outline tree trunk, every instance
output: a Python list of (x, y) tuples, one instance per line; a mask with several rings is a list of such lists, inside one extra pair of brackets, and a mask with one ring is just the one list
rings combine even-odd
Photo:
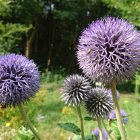
[(72, 74), (70, 73), (75, 72), (75, 67), (76, 55), (75, 57), (76, 51), (76, 38), (78, 30), (78, 22), (77, 25), (75, 27), (75, 31), (73, 36), (72, 45), (72, 50), (71, 54), (70, 63), (68, 70), (68, 73)]
[(54, 21), (53, 17), (53, 13), (51, 13), (50, 16), (51, 16), (50, 23), (51, 32), (50, 35), (51, 37), (50, 42), (50, 46), (48, 58), (47, 63), (46, 70), (46, 74), (49, 70), (51, 65), (53, 53), (54, 41), (55, 29), (55, 25), (53, 19)]
[(31, 50), (32, 52), (34, 37), (35, 39), (36, 30), (34, 27), (33, 30), (28, 32), (27, 31), (26, 37), (27, 35), (27, 40), (25, 50), (25, 56), (28, 58), (32, 57), (31, 56)]
[(34, 21), (34, 25), (33, 28), (26, 33), (27, 40), (25, 50), (25, 55), (27, 58), (31, 58), (31, 53), (33, 52), (32, 48), (33, 50), (33, 45), (36, 38), (37, 31), (38, 25), (38, 16), (37, 16)]

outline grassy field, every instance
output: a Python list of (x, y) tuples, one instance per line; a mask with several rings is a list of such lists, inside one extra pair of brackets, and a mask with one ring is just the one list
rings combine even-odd
[[(67, 138), (74, 135), (73, 134), (65, 131), (58, 127), (56, 123), (67, 122), (72, 122), (78, 125), (79, 125), (79, 121), (75, 108), (65, 106), (63, 102), (61, 102), (60, 97), (60, 92), (61, 88), (62, 80), (58, 81), (52, 82), (45, 82), (47, 81), (42, 82), (41, 87), (35, 98), (31, 99), (31, 101), (25, 104), (25, 109), (27, 112), (31, 120), (40, 134), (43, 140), (65, 140), (69, 139)], [(26, 138), (20, 137), (19, 133), (19, 129), (21, 129), (21, 126), (25, 125), (25, 124), (22, 117), (19, 112), (17, 107), (15, 108), (11, 108), (3, 109), (5, 108), (0, 109), (0, 140), (28, 140), (28, 138)], [(140, 108), (138, 105), (138, 103), (132, 94), (122, 94), (121, 97), (120, 101), (121, 107), (122, 108), (127, 112), (129, 116), (129, 120), (126, 126), (126, 128), (128, 140), (140, 140), (140, 118), (139, 120), (140, 112)], [(91, 121), (87, 122), (86, 120), (85, 127), (86, 134), (90, 134), (91, 132), (97, 125), (95, 121)], [(87, 116), (87, 112), (83, 109), (83, 116)]]

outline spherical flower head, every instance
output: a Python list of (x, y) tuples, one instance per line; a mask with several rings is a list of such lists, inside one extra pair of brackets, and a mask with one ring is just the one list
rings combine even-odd
[[(124, 110), (120, 109), (120, 113), (123, 118), (122, 120), (123, 124), (126, 124), (128, 120), (128, 116), (126, 112)], [(109, 116), (110, 121), (111, 120), (116, 119), (116, 114), (114, 110), (112, 110)]]
[(90, 83), (87, 78), (84, 77), (77, 74), (73, 75), (71, 75), (64, 80), (64, 83), (62, 89), (62, 94), (61, 98), (65, 103), (66, 104), (75, 106), (73, 105), (79, 105), (83, 100), (87, 98), (87, 95), (89, 91), (90, 88), (91, 90), (91, 86)]
[(89, 114), (90, 114), (94, 117), (99, 118), (105, 119), (103, 118), (108, 118), (109, 114), (113, 109), (114, 105), (112, 97), (110, 96), (108, 92), (109, 92), (109, 91), (103, 88), (101, 88), (97, 87), (99, 88), (95, 88), (91, 90), (90, 91), (90, 92), (87, 99), (85, 101), (85, 106)]
[(77, 54), (78, 62), (80, 67), (87, 76), (93, 80), (98, 81), (96, 82), (101, 82), (106, 85), (109, 85), (112, 81), (116, 81), (119, 82), (124, 80), (132, 76), (139, 65), (140, 63), (140, 33), (135, 29), (133, 25), (129, 24), (126, 20), (111, 17), (107, 17), (107, 18), (102, 19), (91, 23), (83, 32), (79, 39), (79, 42)]
[[(109, 139), (108, 136), (109, 138), (108, 134), (105, 129), (102, 129), (103, 140), (108, 140)], [(92, 133), (96, 136), (98, 140), (100, 140), (99, 131), (99, 129), (97, 128), (93, 130)]]
[(1, 56), (0, 61), (0, 102), (1, 106), (3, 104), (7, 106), (15, 106), (19, 104), (23, 103), (29, 100), (30, 97), (34, 96), (35, 92), (38, 91), (39, 87), (40, 76), (37, 68), (33, 61), (29, 60), (25, 57), (21, 55), (11, 54), (6, 54), (8, 55)]

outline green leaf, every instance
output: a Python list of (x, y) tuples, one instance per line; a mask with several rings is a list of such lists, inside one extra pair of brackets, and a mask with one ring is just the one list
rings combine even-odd
[(96, 121), (96, 118), (90, 117), (91, 116), (88, 116), (84, 117), (84, 120), (87, 121)]
[(17, 134), (16, 139), (22, 140), (20, 139), (24, 140), (28, 139), (29, 140), (33, 140), (35, 138), (34, 135), (31, 130), (23, 126), (18, 130), (18, 136)]
[(87, 135), (85, 138), (85, 140), (96, 140), (96, 137), (93, 135)]
[[(93, 135), (89, 134), (91, 135), (86, 135), (85, 138), (85, 140), (97, 140), (97, 138)], [(72, 140), (82, 140), (81, 137), (82, 136), (76, 135), (74, 136), (73, 136)]]
[(75, 134), (80, 135), (81, 130), (80, 129), (78, 126), (72, 123), (58, 123), (58, 125), (61, 129), (62, 128), (67, 131), (71, 132)]
[(111, 124), (111, 128), (115, 135), (117, 140), (121, 140), (121, 136), (117, 125), (117, 121), (112, 121)]
[(93, 118), (88, 116), (84, 117), (85, 122), (86, 121), (90, 121), (94, 119)]

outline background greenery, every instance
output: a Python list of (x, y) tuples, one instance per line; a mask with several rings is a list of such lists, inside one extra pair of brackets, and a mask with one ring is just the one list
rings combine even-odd
[[(53, 80), (51, 83), (51, 79), (47, 77), (43, 77), (41, 87), (35, 98), (31, 99), (31, 101), (26, 104), (25, 103), (25, 108), (31, 120), (34, 124), (36, 128), (39, 132), (43, 140), (66, 140), (71, 137), (73, 137), (73, 133), (67, 132), (57, 126), (58, 122), (59, 123), (71, 122), (77, 124), (79, 127), (79, 119), (76, 112), (76, 109), (72, 107), (65, 106), (63, 102), (60, 99), (61, 94), (60, 93), (61, 87), (63, 80), (63, 78), (60, 79), (56, 78), (58, 76), (52, 76)], [(2, 108), (0, 111), (0, 125), (1, 123), (0, 132), (0, 138), (3, 140), (30, 140), (30, 133), (26, 132), (30, 130), (27, 129), (23, 134), (25, 135), (20, 134), (20, 131), (22, 127), (28, 128), (24, 122), (23, 119), (18, 110), (18, 108)], [(128, 140), (139, 140), (140, 138), (139, 127), (140, 129), (140, 121), (139, 117), (140, 111), (140, 105), (136, 99), (133, 95), (134, 94), (123, 93), (125, 94), (121, 94), (120, 102), (121, 108), (125, 110), (128, 114), (129, 118), (127, 125), (126, 123), (126, 128)], [(91, 134), (92, 130), (96, 128), (98, 126), (97, 125), (96, 121), (86, 121), (85, 124), (85, 128), (86, 134)], [(88, 115), (84, 108), (82, 112), (84, 117), (88, 116)]]
[[(60, 101), (60, 91), (62, 82), (66, 75), (77, 72), (81, 73), (78, 67), (75, 55), (76, 50), (76, 46), (78, 43), (78, 37), (83, 29), (94, 20), (108, 16), (113, 16), (126, 19), (131, 23), (135, 25), (137, 29), (140, 29), (140, 4), (139, 0), (0, 0), (0, 54), (13, 53), (23, 54), (30, 59), (34, 59), (35, 63), (38, 65), (42, 75), (42, 81), (41, 88), (37, 94), (37, 96), (24, 106), (25, 107), (34, 124), (43, 138), (49, 140), (57, 140), (55, 139), (65, 140), (73, 134), (66, 132), (57, 127), (57, 123), (62, 122), (70, 121), (78, 124), (78, 118), (75, 109), (67, 107)], [(127, 125), (128, 139), (140, 140), (139, 130), (140, 126), (139, 115), (139, 103), (133, 94), (135, 86), (135, 78), (134, 78), (118, 85), (118, 89), (123, 93), (121, 97), (121, 106), (129, 115), (129, 121)], [(28, 127), (23, 123), (23, 119), (20, 115), (17, 108), (13, 108), (11, 109), (2, 107), (0, 110), (0, 140), (27, 140), (32, 134), (24, 129)], [(86, 122), (87, 133), (91, 133), (92, 129), (96, 126), (96, 122)], [(26, 132), (26, 136), (21, 134), (24, 130)], [(86, 116), (86, 112), (84, 110), (84, 116)], [(140, 81), (136, 84), (139, 85)], [(139, 76), (138, 72), (137, 76)]]

